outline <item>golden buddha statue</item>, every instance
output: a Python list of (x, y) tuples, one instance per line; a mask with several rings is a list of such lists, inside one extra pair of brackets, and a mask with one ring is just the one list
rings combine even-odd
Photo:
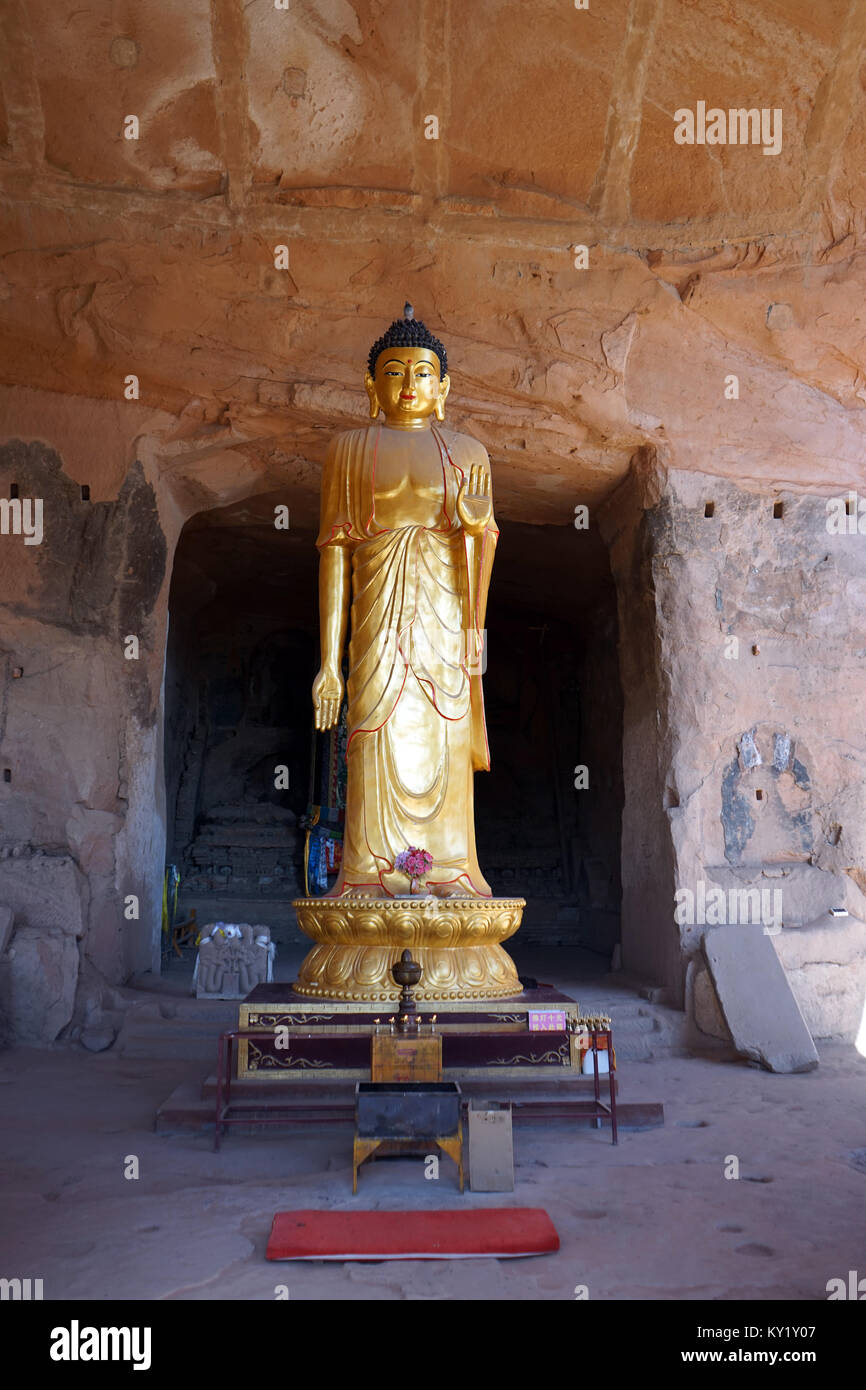
[[(341, 669), (350, 615), (346, 808), (341, 871), (327, 898), (298, 903), (299, 925), (322, 944), (307, 956), (296, 989), (326, 996), (329, 985), (336, 998), (396, 998), (389, 968), (409, 944), (426, 970), (417, 997), (505, 997), (521, 990), (512, 962), (497, 944), (519, 926), (522, 900), (494, 900), (476, 858), (473, 774), (489, 767), (481, 676), (487, 595), (498, 532), (493, 513), (489, 459), (479, 441), (441, 427), (450, 386), (445, 349), (408, 306), (371, 350), (365, 382), (373, 425), (336, 435), (327, 455), (322, 478), (319, 588), (321, 668), (312, 687), (316, 729), (327, 730), (337, 723), (344, 693)], [(407, 879), (396, 866), (397, 855), (412, 845), (425, 848), (433, 862), (422, 883), (425, 898), (404, 902)]]

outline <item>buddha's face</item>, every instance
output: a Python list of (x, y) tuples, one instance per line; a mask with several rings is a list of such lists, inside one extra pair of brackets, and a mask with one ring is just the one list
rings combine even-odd
[(389, 425), (406, 428), (424, 427), (435, 412), (441, 418), (450, 383), (447, 376), (440, 381), (439, 359), (435, 353), (427, 349), (407, 347), (391, 347), (383, 350), (376, 359), (375, 376), (366, 378), (367, 389), (370, 396), (372, 415), (377, 405), (381, 408)]

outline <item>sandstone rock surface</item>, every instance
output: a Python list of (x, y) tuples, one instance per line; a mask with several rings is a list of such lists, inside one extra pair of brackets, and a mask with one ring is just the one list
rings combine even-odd
[(79, 965), (79, 947), (74, 937), (52, 928), (18, 927), (14, 933), (8, 977), (0, 978), (0, 985), (5, 988), (6, 996), (0, 1003), (9, 1023), (13, 1037), (22, 1043), (43, 1044), (53, 1041), (71, 1021), (75, 1004)]
[[(866, 6), (832, 0), (820, 5), (610, 0), (581, 12), (564, 0), (424, 5), (407, 25), (402, 0), (317, 0), (291, 5), (141, 1), (134, 15), (17, 3), (3, 21), (6, 59), (0, 79), (0, 186), (7, 214), (0, 235), (0, 500), (41, 499), (45, 538), (32, 547), (15, 531), (0, 533), (0, 744), (0, 895), (24, 930), (44, 930), (50, 959), (80, 971), (77, 1022), (103, 986), (159, 966), (162, 886), (174, 768), (164, 777), (164, 674), (172, 564), (186, 522), (217, 547), (217, 531), (272, 529), (275, 505), (289, 507), (294, 537), (315, 532), (321, 467), (332, 433), (366, 422), (361, 374), (367, 350), (407, 297), (449, 348), (453, 380), (447, 418), (489, 449), (500, 524), (535, 528), (535, 558), (508, 595), (537, 605), (541, 629), (553, 608), (593, 608), (610, 569), (617, 587), (620, 676), (624, 693), (623, 964), (682, 998), (687, 962), (700, 952), (701, 925), (673, 921), (674, 892), (702, 881), (746, 889), (781, 885), (790, 924), (808, 927), (828, 905), (849, 906), (837, 961), (787, 963), (816, 1030), (848, 1029), (862, 959), (853, 918), (866, 919), (866, 767), (858, 732), (866, 683), (866, 371), (861, 318), (866, 282), (866, 104), (862, 76)], [(699, 106), (781, 112), (781, 145), (676, 142), (674, 112)], [(618, 878), (606, 855), (584, 854), (588, 939), (607, 951)], [(585, 667), (606, 672), (616, 640), (612, 613), (587, 629)], [(70, 1000), (37, 1010), (49, 1034)], [(844, 533), (828, 531), (828, 502), (849, 518)], [(600, 821), (617, 816), (613, 773)], [(574, 529), (576, 505), (589, 506), (590, 530)], [(571, 852), (564, 832), (549, 851), (564, 863)], [(580, 580), (560, 561), (567, 540)]]
[(0, 902), (0, 958), (4, 955), (9, 945), (14, 927), (14, 914), (11, 908)]

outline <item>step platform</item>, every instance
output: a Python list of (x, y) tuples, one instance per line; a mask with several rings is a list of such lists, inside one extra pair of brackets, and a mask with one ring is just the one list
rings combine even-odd
[[(625, 1129), (646, 1129), (665, 1124), (662, 1104), (620, 1101), (618, 1075), (582, 1075), (580, 1037), (572, 1028), (582, 1018), (579, 1003), (550, 986), (539, 984), (506, 1001), (449, 1001), (420, 1007), (424, 1037), (432, 1024), (442, 1041), (442, 1081), (458, 1081), (465, 1099), (510, 1101), (517, 1123), (566, 1119), (579, 1124), (608, 1127), (612, 1119), (598, 1103), (600, 1090), (615, 1102), (618, 1124)], [(297, 1125), (355, 1124), (355, 1082), (371, 1080), (371, 1037), (389, 1029), (395, 1006), (312, 1000), (286, 984), (272, 983), (256, 987), (239, 1006), (238, 1036), (233, 1039), (237, 1065), (222, 1073), (230, 1088), (231, 1123), (240, 1133), (257, 1134), (276, 1124), (295, 1132)], [(219, 1082), (211, 1075), (201, 1087), (182, 1085), (162, 1104), (155, 1125), (159, 1133), (214, 1130)], [(531, 1014), (546, 1015), (529, 1028)], [(599, 1048), (613, 1039), (599, 1035)]]
[[(254, 1080), (232, 1083), (231, 1106), (237, 1120), (236, 1134), (250, 1136), (268, 1132), (277, 1113), (281, 1114), (283, 1133), (297, 1133), (299, 1126), (337, 1125), (353, 1129), (355, 1120), (355, 1091), (353, 1082), (333, 1080), (328, 1084), (310, 1073), (299, 1085), (282, 1085)], [(579, 1077), (560, 1072), (548, 1076), (545, 1083), (502, 1079), (488, 1075), (487, 1081), (461, 1082), (461, 1090), (466, 1100), (488, 1101), (493, 1094), (498, 1101), (511, 1103), (514, 1122), (519, 1124), (562, 1119), (592, 1128), (599, 1122), (593, 1111), (593, 1077)], [(179, 1085), (158, 1109), (155, 1130), (165, 1135), (185, 1133), (214, 1133), (217, 1078), (212, 1073), (203, 1083)], [(617, 1079), (617, 1120), (619, 1129), (634, 1132), (664, 1125), (663, 1103), (623, 1100)], [(611, 1121), (601, 1116), (602, 1127), (607, 1128)]]
[[(542, 1079), (554, 1072), (580, 1075), (581, 1052), (574, 1026), (580, 1018), (580, 1004), (549, 985), (538, 985), (504, 1001), (454, 1000), (418, 1006), (422, 1036), (442, 1036), (442, 1080)], [(271, 1080), (286, 1083), (309, 1078), (313, 1072), (334, 1081), (370, 1080), (371, 1036), (389, 1032), (395, 1005), (311, 1000), (286, 983), (257, 986), (240, 1005), (238, 1027), (245, 1036), (237, 1037), (237, 1080)]]

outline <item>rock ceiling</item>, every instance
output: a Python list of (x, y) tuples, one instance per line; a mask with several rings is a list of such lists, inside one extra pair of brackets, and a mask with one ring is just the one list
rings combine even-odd
[[(47, 437), (95, 498), (113, 496), (135, 452), (162, 469), (181, 514), (284, 488), (305, 525), (311, 523), (328, 435), (366, 417), (361, 377), (367, 349), (408, 297), (450, 350), (453, 383), (448, 421), (480, 437), (493, 457), (500, 516), (567, 525), (578, 501), (597, 502), (621, 479), (637, 446), (653, 444), (664, 460), (760, 486), (852, 487), (863, 480), (866, 397), (863, 231), (866, 202), (866, 3), (846, 0), (595, 0), (581, 11), (569, 0), (250, 0), (139, 0), (79, 8), (38, 0), (8, 0), (4, 13), (0, 169), (4, 207), (0, 293), (5, 432)], [(782, 146), (771, 156), (759, 145), (677, 144), (675, 111), (705, 106), (782, 111)], [(123, 399), (128, 375), (139, 377), (139, 401)], [(588, 268), (576, 269), (574, 246), (588, 247)], [(288, 269), (275, 268), (276, 246), (288, 247)], [(725, 398), (728, 376), (739, 378), (739, 399)], [(81, 398), (74, 425), (63, 397)]]

